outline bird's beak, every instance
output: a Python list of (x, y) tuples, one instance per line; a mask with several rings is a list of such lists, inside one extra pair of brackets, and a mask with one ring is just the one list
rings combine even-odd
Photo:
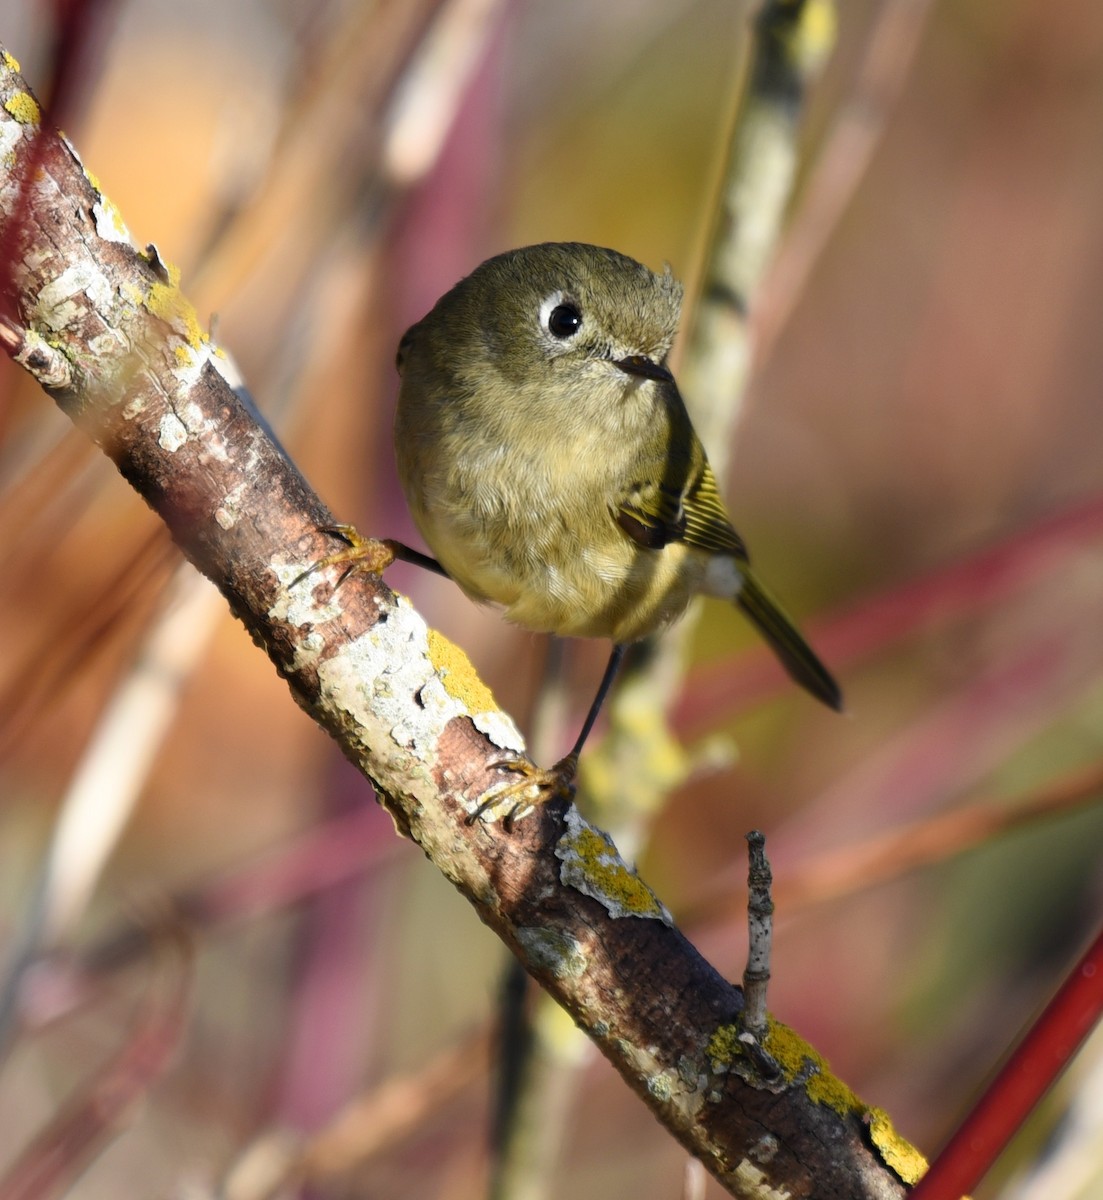
[(669, 369), (662, 365), (643, 355), (631, 355), (618, 360), (613, 360), (614, 364), (628, 375), (664, 382), (673, 382), (673, 376)]

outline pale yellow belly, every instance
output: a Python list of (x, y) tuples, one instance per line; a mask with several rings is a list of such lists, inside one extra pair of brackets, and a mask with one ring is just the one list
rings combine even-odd
[(656, 632), (681, 615), (690, 601), (701, 589), (706, 557), (678, 542), (659, 550), (641, 549), (610, 520), (600, 548), (585, 544), (574, 531), (543, 529), (519, 540), (512, 528), (507, 545), (484, 526), (474, 529), (464, 520), (446, 531), (430, 520), (421, 531), (450, 576), (473, 598), (501, 604), (508, 620), (525, 628), (565, 636), (600, 637), (627, 643)]

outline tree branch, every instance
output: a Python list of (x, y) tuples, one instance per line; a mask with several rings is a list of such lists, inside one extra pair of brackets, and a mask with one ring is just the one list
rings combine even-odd
[(376, 578), (357, 576), (335, 590), (335, 572), (303, 573), (333, 547), (323, 528), (334, 519), (223, 375), (222, 359), (156, 251), (135, 249), (117, 212), (98, 189), (65, 139), (38, 127), (38, 109), (9, 54), (0, 65), (0, 240), (5, 266), (5, 346), (103, 450), (163, 520), (188, 558), (213, 581), (309, 715), (327, 730), (375, 788), (400, 832), (416, 842), (548, 992), (561, 1003), (674, 1135), (735, 1195), (898, 1197), (906, 1190), (888, 1160), (907, 1175), (906, 1152), (883, 1115), (862, 1105), (798, 1037), (772, 1021), (763, 1045), (776, 1068), (765, 1075), (741, 1052), (737, 1032), (743, 997), (687, 943), (651, 890), (620, 859), (610, 841), (565, 804), (546, 805), (507, 834), (499, 825), (464, 822), (497, 774), (501, 753), (524, 747), (511, 719), (499, 709), (461, 651), (427, 627), (409, 603)]

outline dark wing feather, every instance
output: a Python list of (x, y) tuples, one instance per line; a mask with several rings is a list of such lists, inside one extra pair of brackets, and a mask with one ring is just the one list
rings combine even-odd
[(680, 540), (684, 537), (687, 518), (680, 493), (656, 484), (639, 484), (632, 489), (630, 496), (619, 505), (616, 515), (617, 524), (638, 544), (647, 549), (660, 549), (672, 541)]
[(690, 487), (683, 502), (686, 516), (684, 540), (698, 549), (731, 555), (746, 562), (748, 557), (743, 541), (733, 528), (725, 506), (719, 492), (715, 477), (707, 460), (703, 460), (701, 470), (694, 485)]
[(648, 549), (659, 549), (673, 541), (682, 541), (704, 551), (731, 555), (746, 562), (747, 554), (742, 541), (732, 527), (710, 466), (701, 453), (698, 467), (684, 488), (675, 488), (666, 484), (644, 483), (635, 485), (618, 507), (616, 519), (623, 531), (641, 546)]

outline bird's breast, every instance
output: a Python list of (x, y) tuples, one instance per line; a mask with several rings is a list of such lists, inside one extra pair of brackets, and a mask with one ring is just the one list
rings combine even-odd
[[(501, 604), (508, 619), (528, 629), (568, 636), (592, 636), (630, 642), (655, 631), (679, 616), (702, 583), (705, 557), (677, 542), (660, 549), (642, 549), (616, 523), (617, 504), (629, 493), (639, 469), (630, 452), (633, 430), (624, 428), (628, 402), (643, 400), (634, 384), (632, 396), (622, 387), (611, 389), (600, 405), (563, 402), (550, 415), (546, 405), (534, 402), (528, 419), (515, 420), (483, 403), (418, 409), (400, 404), (397, 436), (400, 472), (414, 519), (428, 545), (450, 576), (473, 598)], [(403, 450), (403, 443), (419, 447), (415, 455)]]

